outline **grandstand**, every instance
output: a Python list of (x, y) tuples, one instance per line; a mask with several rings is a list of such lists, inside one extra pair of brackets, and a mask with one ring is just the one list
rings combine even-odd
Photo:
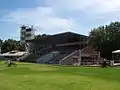
[[(34, 63), (35, 62), (42, 64), (52, 64), (69, 65), (74, 65), (76, 64), (81, 65), (92, 64), (96, 64), (97, 59), (98, 61), (99, 55), (93, 48), (92, 50), (92, 47), (88, 45), (89, 39), (89, 37), (84, 35), (79, 34), (71, 32), (64, 32), (66, 33), (61, 33), (53, 35), (50, 35), (45, 37), (41, 39), (36, 39), (27, 41), (29, 44), (30, 42), (30, 55), (31, 53), (30, 57), (32, 55), (36, 56)], [(85, 63), (86, 58), (89, 63)], [(91, 61), (95, 61), (94, 62), (90, 63)], [(80, 52), (81, 50), (81, 54)]]

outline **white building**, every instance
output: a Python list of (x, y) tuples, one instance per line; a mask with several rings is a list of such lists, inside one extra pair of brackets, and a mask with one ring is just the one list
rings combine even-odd
[(26, 41), (31, 40), (35, 38), (35, 28), (34, 30), (33, 26), (29, 27), (23, 25), (21, 28), (21, 30), (20, 35), (21, 33), (20, 37), (21, 43), (26, 43)]
[(0, 54), (0, 58), (1, 57), (5, 59), (9, 59), (22, 60), (28, 56), (29, 55), (28, 52), (23, 52), (15, 50), (13, 51), (11, 51), (6, 53)]
[(20, 37), (20, 42), (25, 44), (26, 46), (26, 51), (29, 52), (29, 47), (30, 49), (29, 44), (31, 43), (26, 42), (35, 38), (35, 28), (34, 30), (33, 26), (29, 27), (23, 25), (21, 28)]

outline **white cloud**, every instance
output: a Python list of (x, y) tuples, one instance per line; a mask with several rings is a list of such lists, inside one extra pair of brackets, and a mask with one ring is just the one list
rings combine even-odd
[[(46, 6), (40, 6), (33, 8), (23, 9), (19, 9), (16, 11), (12, 12), (3, 18), (3, 21), (8, 21), (19, 24), (35, 25), (39, 31), (39, 32), (44, 33), (56, 33), (66, 31), (73, 30), (77, 32), (83, 33), (85, 34), (89, 32), (85, 31), (83, 31), (91, 28), (84, 25), (84, 28), (82, 25), (83, 22), (85, 22), (88, 24), (86, 19), (86, 17), (75, 17), (75, 18), (79, 19), (79, 18), (83, 18), (86, 20), (82, 21), (78, 21), (75, 19), (74, 20), (74, 16), (70, 15), (71, 14), (77, 11), (77, 12), (81, 11), (85, 12), (86, 15), (84, 16), (87, 16), (87, 20), (88, 18), (90, 20), (88, 22), (93, 23), (90, 21), (101, 20), (102, 20), (102, 23), (99, 23), (100, 25), (105, 23), (109, 21), (117, 20), (120, 15), (120, 13), (118, 12), (120, 9), (120, 1), (118, 0), (46, 0)], [(68, 11), (72, 13), (67, 14), (67, 16), (65, 16), (70, 18), (64, 18), (57, 14), (60, 12), (64, 17), (64, 13)], [(112, 13), (114, 14), (110, 14), (109, 17), (108, 17), (108, 13)], [(117, 13), (117, 18), (116, 16), (116, 11)], [(105, 19), (106, 19), (106, 21), (104, 21)], [(97, 23), (96, 23), (97, 25), (99, 24)], [(115, 18), (110, 18), (113, 17)], [(114, 11), (115, 13), (113, 13)]]
[(90, 7), (92, 8), (94, 13), (103, 14), (109, 13), (112, 12), (119, 11), (120, 9), (120, 0), (100, 0), (100, 1), (96, 3), (92, 6)]
[(82, 10), (89, 13), (93, 13), (96, 14), (96, 13), (98, 14), (111, 12), (115, 11), (120, 10), (120, 0), (46, 0), (46, 3), (51, 6), (55, 8), (54, 9), (62, 10), (65, 9), (70, 11), (71, 9), (71, 11), (76, 10)]
[(73, 20), (64, 18), (60, 18), (59, 16), (56, 16), (54, 12), (53, 12), (51, 7), (35, 7), (37, 8), (25, 9), (20, 9), (16, 11), (11, 13), (3, 18), (5, 19), (3, 20), (8, 21), (6, 20), (22, 25), (20, 24), (34, 25), (40, 29), (42, 29), (39, 31), (46, 33), (52, 33), (63, 32), (63, 31), (72, 29), (73, 24), (74, 24)]
[[(98, 26), (100, 25), (104, 25), (106, 22), (119, 21), (120, 19), (119, 20), (120, 14), (120, 0), (46, 0), (47, 5), (51, 6), (52, 8), (53, 6), (54, 11), (58, 13), (62, 14), (66, 12), (72, 12), (67, 15), (74, 13), (75, 14), (76, 12), (76, 14), (80, 12), (80, 13), (83, 12), (84, 14), (84, 16), (76, 17), (74, 18), (84, 18), (85, 20), (84, 22), (88, 23), (87, 22), (87, 21), (93, 23), (91, 22), (95, 23), (95, 21)], [(80, 25), (83, 22), (79, 22)], [(93, 29), (95, 26), (94, 24)], [(87, 19), (85, 18), (86, 16), (87, 18)], [(90, 20), (87, 20), (88, 19)]]
[(75, 10), (83, 9), (87, 7), (92, 5), (92, 4), (96, 2), (96, 0), (91, 1), (85, 0), (46, 0), (46, 4), (51, 6), (55, 8), (59, 8), (63, 9), (64, 7), (64, 9)]

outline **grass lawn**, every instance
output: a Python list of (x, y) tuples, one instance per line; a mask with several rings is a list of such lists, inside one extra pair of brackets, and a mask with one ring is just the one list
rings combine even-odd
[(1, 62), (0, 67), (0, 90), (120, 90), (120, 68), (101, 68), (83, 67), (66, 67), (60, 66), (44, 65), (34, 64), (22, 63), (18, 63), (17, 67), (8, 67), (3, 64), (3, 62)]

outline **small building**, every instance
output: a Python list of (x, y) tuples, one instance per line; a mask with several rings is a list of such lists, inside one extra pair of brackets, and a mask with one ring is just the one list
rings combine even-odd
[(114, 61), (114, 63), (120, 63), (120, 50), (116, 50), (112, 52), (112, 58)]
[(6, 53), (0, 54), (0, 58), (1, 57), (6, 60), (7, 59), (17, 60), (26, 55), (28, 53), (26, 52), (21, 52), (17, 50), (13, 50), (15, 51), (11, 51)]

